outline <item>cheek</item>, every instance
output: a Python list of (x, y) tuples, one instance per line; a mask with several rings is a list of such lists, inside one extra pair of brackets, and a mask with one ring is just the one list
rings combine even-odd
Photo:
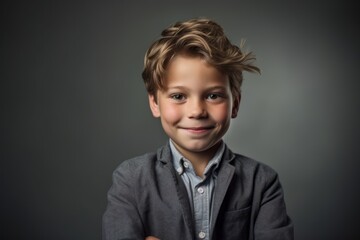
[(175, 123), (181, 120), (182, 115), (180, 109), (179, 109), (175, 106), (165, 106), (161, 114), (162, 114), (163, 120), (164, 120), (169, 123)]
[(212, 117), (215, 121), (225, 123), (223, 122), (228, 122), (231, 118), (231, 106), (228, 105), (230, 104), (223, 104), (225, 105), (220, 105), (213, 109), (212, 112)]

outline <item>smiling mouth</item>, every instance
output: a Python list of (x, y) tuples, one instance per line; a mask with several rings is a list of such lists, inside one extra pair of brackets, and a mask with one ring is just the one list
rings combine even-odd
[(194, 133), (202, 133), (207, 132), (215, 127), (212, 126), (209, 126), (205, 127), (189, 127), (191, 128), (184, 127), (180, 128), (183, 129), (189, 132)]

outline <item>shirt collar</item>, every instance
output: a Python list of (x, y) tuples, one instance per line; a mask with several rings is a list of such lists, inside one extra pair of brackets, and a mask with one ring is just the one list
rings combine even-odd
[[(216, 178), (217, 173), (216, 169), (217, 170), (220, 164), (223, 155), (225, 151), (225, 143), (222, 141), (220, 146), (217, 151), (213, 157), (209, 162), (204, 171), (204, 175), (206, 176), (212, 173), (213, 173)], [(177, 174), (182, 175), (184, 171), (183, 163), (186, 158), (182, 156), (182, 154), (178, 151), (174, 145), (173, 141), (169, 138), (169, 143), (172, 156), (172, 160), (175, 170), (179, 173)]]

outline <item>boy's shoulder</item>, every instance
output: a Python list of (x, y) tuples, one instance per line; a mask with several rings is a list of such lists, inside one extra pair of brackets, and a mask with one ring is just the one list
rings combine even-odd
[(153, 165), (157, 160), (157, 153), (155, 152), (148, 152), (141, 155), (136, 156), (125, 160), (120, 163), (116, 169), (117, 170), (122, 169), (126, 169), (131, 171), (135, 171), (137, 169), (145, 167), (149, 167)]
[(245, 169), (243, 170), (251, 170), (254, 172), (272, 173), (276, 173), (274, 169), (265, 163), (261, 161), (256, 160), (247, 156), (238, 153), (234, 153), (234, 158), (235, 158), (234, 162), (235, 166), (236, 166), (240, 167)]
[(119, 172), (117, 171), (126, 172), (133, 172), (142, 171), (140, 170), (148, 171), (153, 168), (161, 162), (170, 162), (171, 153), (169, 147), (166, 145), (160, 147), (155, 151), (151, 152), (147, 152), (143, 154), (124, 160), (117, 166), (114, 172)]
[(254, 184), (265, 187), (271, 184), (279, 179), (278, 173), (271, 167), (267, 164), (263, 162), (254, 159), (234, 152), (234, 159), (233, 164), (235, 168), (236, 175), (240, 177), (245, 184), (247, 183)]

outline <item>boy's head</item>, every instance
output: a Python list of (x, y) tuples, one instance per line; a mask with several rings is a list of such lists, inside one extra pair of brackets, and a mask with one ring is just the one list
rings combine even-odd
[(158, 40), (153, 43), (146, 53), (144, 61), (144, 69), (142, 75), (146, 88), (149, 94), (155, 96), (158, 90), (163, 90), (166, 86), (165, 82), (168, 65), (174, 57), (180, 54), (190, 56), (199, 57), (228, 77), (230, 83), (231, 91), (234, 97), (240, 97), (240, 90), (243, 79), (242, 71), (257, 72), (261, 71), (251, 63), (256, 58), (250, 53), (243, 53), (239, 47), (231, 43), (225, 35), (222, 27), (213, 21), (206, 19), (192, 19), (184, 22), (178, 22), (164, 30)]
[(240, 100), (240, 88), (242, 80), (242, 71), (260, 71), (250, 63), (255, 58), (250, 54), (243, 54), (238, 47), (231, 44), (224, 34), (222, 29), (218, 24), (206, 19), (195, 19), (178, 23), (162, 31), (162, 37), (153, 44), (147, 52), (145, 58), (145, 65), (143, 76), (149, 97), (150, 108), (154, 116), (160, 118), (164, 130), (184, 157), (190, 160), (200, 153), (207, 161), (214, 152), (229, 127), (231, 118), (236, 118)]

